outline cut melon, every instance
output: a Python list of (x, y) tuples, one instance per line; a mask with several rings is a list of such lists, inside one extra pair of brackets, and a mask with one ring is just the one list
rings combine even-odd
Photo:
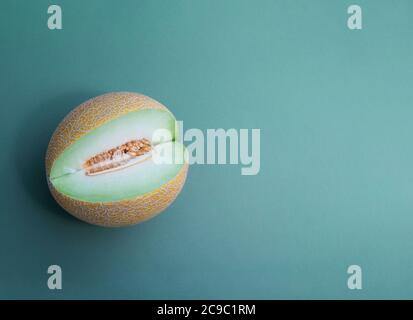
[[(92, 99), (77, 108), (63, 120), (51, 139), (46, 158), (46, 167), (49, 186), (54, 196), (61, 206), (79, 218), (90, 223), (106, 226), (117, 226), (133, 224), (146, 220), (166, 208), (175, 198), (181, 189), (186, 177), (188, 165), (185, 146), (176, 141), (176, 121), (172, 113), (156, 101), (142, 95), (130, 93), (113, 93)], [(127, 112), (119, 105), (120, 100), (126, 106)], [(91, 129), (82, 132), (86, 126)], [(76, 137), (77, 132), (84, 133)], [(102, 117), (106, 117), (106, 121), (102, 121)], [(92, 121), (92, 125), (84, 122)]]

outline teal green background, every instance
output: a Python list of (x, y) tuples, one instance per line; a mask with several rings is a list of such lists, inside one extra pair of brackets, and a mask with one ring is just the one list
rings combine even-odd
[[(55, 1), (63, 8), (63, 31), (50, 31), (47, 27), (49, 1), (2, 0), (0, 6), (1, 169), (0, 236), (0, 298), (114, 298), (159, 299), (201, 298), (306, 299), (413, 298), (413, 89), (413, 1), (355, 1), (363, 10), (363, 31), (352, 31), (347, 28), (347, 8), (354, 1), (196, 0), (122, 0)], [(74, 107), (89, 98), (109, 91), (137, 91), (153, 97), (169, 107), (186, 128), (261, 128), (261, 172), (256, 176), (241, 176), (241, 165), (191, 166), (187, 182), (180, 196), (165, 213), (143, 224), (124, 229), (106, 229), (88, 225), (73, 218), (59, 207), (48, 192), (44, 170), (44, 154), (52, 132), (63, 117)], [(63, 268), (63, 291), (52, 291), (47, 288), (47, 266), (57, 264)], [(347, 289), (347, 266), (358, 264), (363, 268), (363, 290)]]

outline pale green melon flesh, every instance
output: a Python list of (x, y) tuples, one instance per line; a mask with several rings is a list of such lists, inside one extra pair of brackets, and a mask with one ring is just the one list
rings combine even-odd
[[(134, 112), (113, 120), (91, 131), (62, 152), (53, 164), (49, 177), (51, 182), (58, 192), (74, 199), (89, 202), (111, 202), (131, 199), (159, 188), (177, 175), (184, 164), (185, 146), (175, 141), (175, 127), (176, 121), (171, 113), (161, 110), (143, 110)], [(171, 132), (172, 136), (170, 142), (154, 145), (153, 152), (159, 155), (159, 151), (165, 156), (174, 154), (174, 161), (158, 164), (154, 157), (148, 157), (144, 162), (115, 171), (89, 176), (84, 171), (82, 166), (85, 161), (94, 155), (120, 145), (133, 139), (140, 139), (145, 138), (151, 141), (153, 132), (158, 129), (165, 129)]]
[(132, 112), (111, 121), (93, 130), (82, 137), (73, 144), (64, 150), (62, 154), (54, 161), (50, 175), (52, 179), (74, 171), (81, 168), (84, 161), (101, 152), (120, 145), (132, 139), (136, 139), (147, 138), (150, 142), (154, 131), (158, 129), (165, 129), (170, 131), (172, 135), (172, 140), (175, 140), (175, 120), (172, 114), (166, 111), (160, 110), (147, 109), (147, 110)]

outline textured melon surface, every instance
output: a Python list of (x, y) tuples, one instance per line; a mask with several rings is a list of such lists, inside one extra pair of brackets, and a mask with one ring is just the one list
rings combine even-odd
[[(67, 211), (81, 220), (96, 225), (114, 227), (126, 226), (142, 222), (158, 214), (170, 205), (179, 194), (185, 182), (188, 170), (187, 152), (184, 146), (177, 142), (176, 131), (176, 121), (173, 115), (165, 106), (153, 99), (141, 94), (129, 92), (113, 92), (93, 98), (83, 103), (68, 114), (59, 125), (51, 138), (46, 155), (46, 172), (49, 188), (56, 201)], [(159, 130), (171, 132), (169, 138), (153, 139), (153, 132)], [(159, 163), (160, 158), (168, 162)]]

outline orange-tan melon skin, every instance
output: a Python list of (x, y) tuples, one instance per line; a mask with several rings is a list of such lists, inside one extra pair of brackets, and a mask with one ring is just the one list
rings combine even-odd
[(70, 198), (58, 192), (48, 180), (49, 188), (54, 198), (63, 208), (74, 216), (81, 220), (91, 224), (108, 227), (119, 227), (131, 225), (139, 223), (149, 219), (153, 217), (168, 207), (174, 201), (184, 185), (186, 178), (189, 164), (185, 164), (177, 176), (173, 179), (156, 190), (135, 198), (122, 201), (97, 203), (85, 202)]
[(91, 224), (108, 227), (118, 227), (136, 224), (144, 221), (158, 214), (170, 205), (176, 198), (180, 192), (186, 180), (189, 165), (185, 163), (177, 175), (171, 180), (157, 189), (135, 198), (112, 202), (86, 202), (71, 198), (57, 191), (49, 180), (50, 173), (53, 163), (62, 152), (69, 146), (84, 135), (105, 123), (133, 111), (148, 109), (160, 109), (168, 111), (166, 107), (151, 98), (141, 94), (126, 92), (116, 92), (102, 95), (88, 100), (69, 113), (58, 126), (51, 138), (46, 155), (46, 175), (49, 188), (56, 201), (68, 212), (79, 219)]

